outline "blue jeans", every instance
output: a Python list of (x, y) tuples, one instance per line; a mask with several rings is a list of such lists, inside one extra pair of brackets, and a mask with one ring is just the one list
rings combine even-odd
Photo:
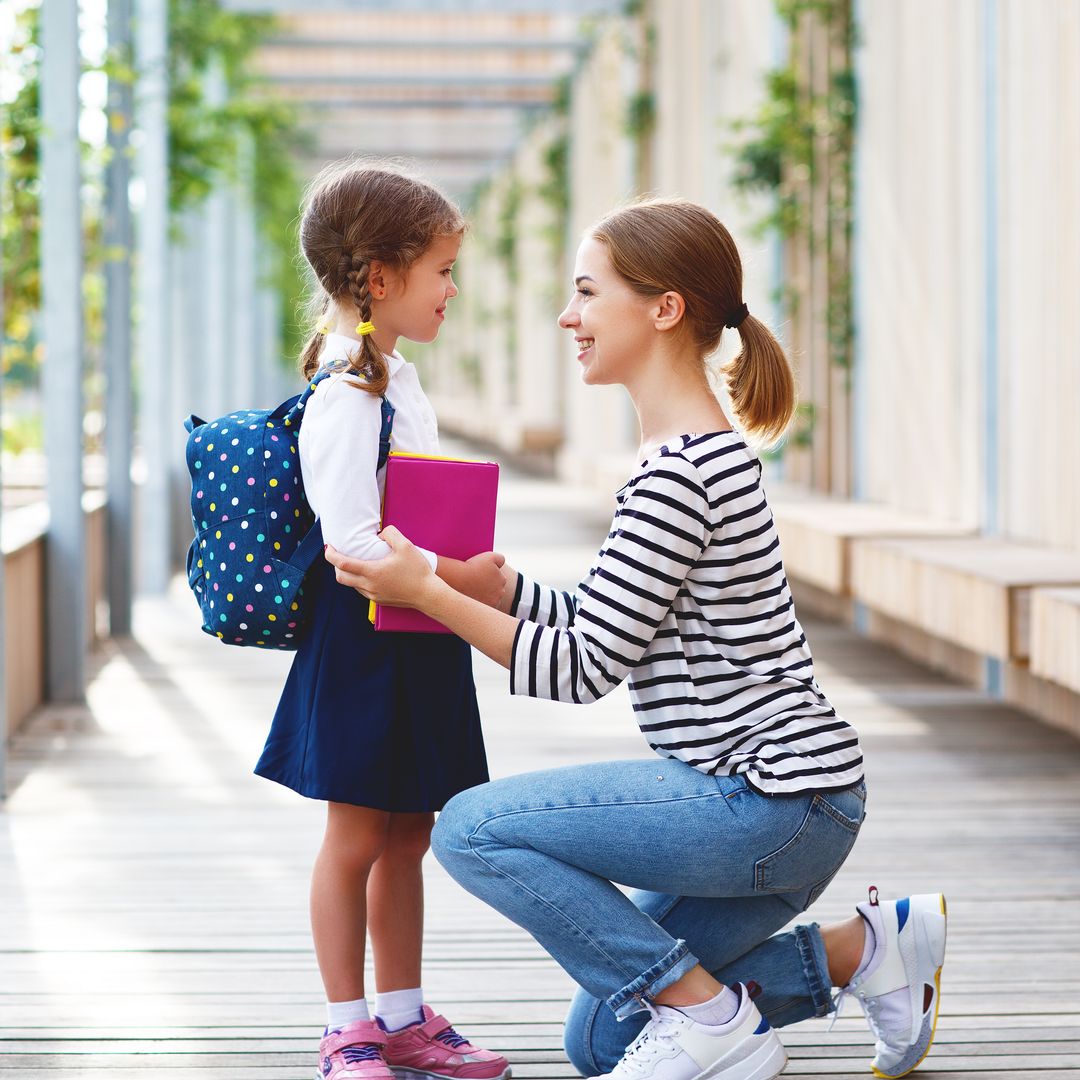
[[(568, 1057), (584, 1076), (609, 1072), (648, 1018), (643, 1004), (700, 963), (724, 984), (753, 979), (764, 988), (757, 1004), (776, 1027), (831, 1011), (830, 981), (824, 946), (816, 925), (799, 926), (784, 935), (776, 932), (817, 898), (850, 853), (864, 816), (865, 787), (795, 797), (767, 797), (754, 792), (740, 776), (710, 776), (672, 758), (577, 765), (516, 776), (470, 788), (452, 798), (438, 818), (431, 841), (436, 858), (461, 885), (531, 933), (581, 987), (570, 1008), (564, 1036)], [(639, 890), (630, 898), (612, 882)]]

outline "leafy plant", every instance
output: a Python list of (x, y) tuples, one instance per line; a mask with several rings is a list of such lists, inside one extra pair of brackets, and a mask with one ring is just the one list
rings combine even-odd
[[(765, 99), (755, 116), (734, 125), (738, 137), (732, 181), (743, 192), (764, 192), (772, 195), (772, 207), (757, 224), (759, 233), (774, 231), (786, 240), (805, 236), (811, 250), (825, 248), (829, 299), (826, 315), (831, 361), (847, 369), (850, 365), (853, 334), (850, 268), (850, 249), (853, 203), (853, 152), (857, 108), (855, 80), (850, 58), (856, 36), (850, 0), (776, 0), (776, 10), (787, 26), (790, 46), (787, 63), (767, 74)], [(813, 92), (797, 58), (799, 34), (811, 30), (809, 20), (824, 28), (831, 59), (840, 55), (844, 62), (830, 71), (824, 92)], [(824, 184), (827, 208), (825, 226), (817, 232), (808, 212), (816, 191)], [(784, 299), (791, 315), (799, 299), (788, 292)]]

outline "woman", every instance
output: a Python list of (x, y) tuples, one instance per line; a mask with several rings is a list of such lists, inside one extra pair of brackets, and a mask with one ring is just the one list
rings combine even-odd
[[(795, 406), (792, 373), (779, 343), (742, 301), (742, 265), (730, 234), (709, 210), (682, 200), (653, 200), (614, 211), (589, 231), (576, 254), (575, 293), (558, 322), (574, 334), (585, 383), (624, 385), (641, 424), (640, 466), (620, 492), (613, 527), (588, 576), (573, 595), (539, 586), (507, 567), (501, 612), (466, 598), (433, 576), (422, 555), (392, 528), (383, 532), (394, 553), (381, 562), (360, 562), (327, 552), (340, 580), (379, 602), (420, 608), (510, 670), (510, 692), (586, 704), (627, 678), (640, 728), (663, 761), (614, 762), (528, 774), (473, 787), (448, 802), (432, 834), (435, 854), (458, 882), (531, 932), (581, 986), (566, 1025), (566, 1051), (582, 1074), (679, 1080), (765, 1080), (782, 1072), (787, 1057), (773, 1027), (831, 1011), (833, 985), (860, 999), (877, 1041), (873, 1070), (880, 1076), (902, 1077), (922, 1060), (932, 1042), (945, 940), (945, 899), (937, 894), (879, 903), (875, 893), (844, 923), (776, 932), (817, 898), (851, 851), (864, 815), (865, 789), (859, 738), (821, 693), (784, 573), (774, 523), (760, 481), (760, 466), (710, 390), (705, 362), (728, 327), (739, 330), (742, 351), (723, 371), (732, 408), (744, 431), (768, 441), (781, 435)], [(612, 882), (639, 889), (631, 901)]]

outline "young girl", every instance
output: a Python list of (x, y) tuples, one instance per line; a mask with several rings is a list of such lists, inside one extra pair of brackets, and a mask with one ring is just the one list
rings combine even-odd
[[(374, 634), (365, 600), (334, 581), (333, 569), (320, 559), (304, 582), (314, 619), (298, 649), (256, 772), (328, 804), (327, 827), (311, 880), (311, 918), (315, 947), (328, 1001), (328, 1026), (320, 1047), (320, 1080), (392, 1080), (389, 1069), (410, 1080), (421, 1076), (502, 1080), (510, 1074), (505, 1058), (472, 1045), (423, 1002), (420, 971), (423, 912), (422, 862), (436, 811), (455, 793), (488, 779), (468, 644), (450, 635)], [(395, 350), (399, 337), (425, 343), (436, 338), (456, 288), (451, 274), (465, 228), (459, 211), (432, 187), (388, 168), (345, 162), (324, 169), (308, 190), (300, 228), (301, 248), (322, 290), (322, 321), (301, 359), (305, 379), (330, 366), (336, 373), (320, 381), (307, 404), (298, 440), (304, 488), (328, 543), (344, 552), (374, 560), (390, 550), (378, 537), (383, 471), (376, 472), (387, 425), (394, 448), (428, 454), (439, 452), (435, 417), (413, 367)], [(470, 597), (496, 604), (503, 589), (502, 560), (488, 554), (463, 563), (424, 552), (425, 565)], [(372, 940), (377, 994), (373, 1018), (364, 992), (365, 932)], [(383, 398), (393, 406), (392, 426), (384, 418)]]
[[(924, 1058), (933, 1036), (945, 939), (945, 905), (938, 893), (879, 903), (876, 892), (844, 923), (776, 932), (816, 900), (851, 851), (864, 816), (863, 761), (857, 734), (834, 710), (816, 682), (808, 646), (795, 614), (756, 460), (709, 388), (704, 359), (717, 348), (724, 327), (738, 329), (743, 350), (724, 370), (731, 404), (744, 430), (767, 439), (781, 434), (793, 410), (793, 379), (780, 345), (743, 303), (741, 262), (729, 233), (707, 209), (683, 201), (652, 201), (617, 210), (592, 228), (577, 253), (575, 295), (558, 321), (575, 336), (584, 382), (626, 386), (641, 422), (640, 466), (620, 491), (613, 527), (591, 571), (573, 595), (544, 588), (509, 570), (501, 613), (478, 604), (437, 579), (419, 554), (393, 528), (383, 532), (395, 554), (378, 564), (327, 553), (340, 580), (383, 602), (418, 606), (510, 669), (510, 692), (586, 704), (628, 678), (639, 726), (659, 759), (561, 768), (482, 785), (454, 798), (441, 815), (434, 837), (435, 855), (465, 887), (529, 930), (581, 985), (566, 1026), (566, 1051), (581, 1073), (637, 1080), (767, 1080), (783, 1070), (787, 1055), (770, 1022), (781, 1025), (832, 1010), (831, 986), (860, 999), (877, 1042), (873, 1069), (879, 1076), (902, 1077)], [(612, 881), (641, 890), (630, 900)]]

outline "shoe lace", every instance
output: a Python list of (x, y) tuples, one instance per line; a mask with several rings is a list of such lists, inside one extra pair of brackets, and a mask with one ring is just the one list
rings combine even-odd
[(453, 1049), (459, 1049), (469, 1045), (469, 1041), (455, 1031), (453, 1027), (448, 1027), (436, 1035), (435, 1038), (449, 1047)]
[(661, 1013), (646, 1001), (646, 1007), (652, 1016), (631, 1044), (627, 1048), (613, 1072), (621, 1076), (633, 1076), (647, 1072), (655, 1057), (669, 1049), (671, 1039), (683, 1026), (682, 1018), (676, 1014)]
[(358, 1064), (363, 1062), (380, 1060), (381, 1054), (378, 1046), (373, 1044), (359, 1044), (343, 1047), (340, 1051), (344, 1060), (348, 1064)]
[[(887, 1046), (892, 1046), (885, 1032), (880, 1012), (880, 1000), (876, 997), (864, 996), (855, 991), (855, 995), (861, 1006), (866, 1020), (877, 1043)], [(827, 1030), (831, 1032), (837, 1020), (840, 1016), (843, 1005), (852, 992), (851, 987), (843, 987), (839, 992), (833, 1002), (835, 1011), (831, 1022)]]

